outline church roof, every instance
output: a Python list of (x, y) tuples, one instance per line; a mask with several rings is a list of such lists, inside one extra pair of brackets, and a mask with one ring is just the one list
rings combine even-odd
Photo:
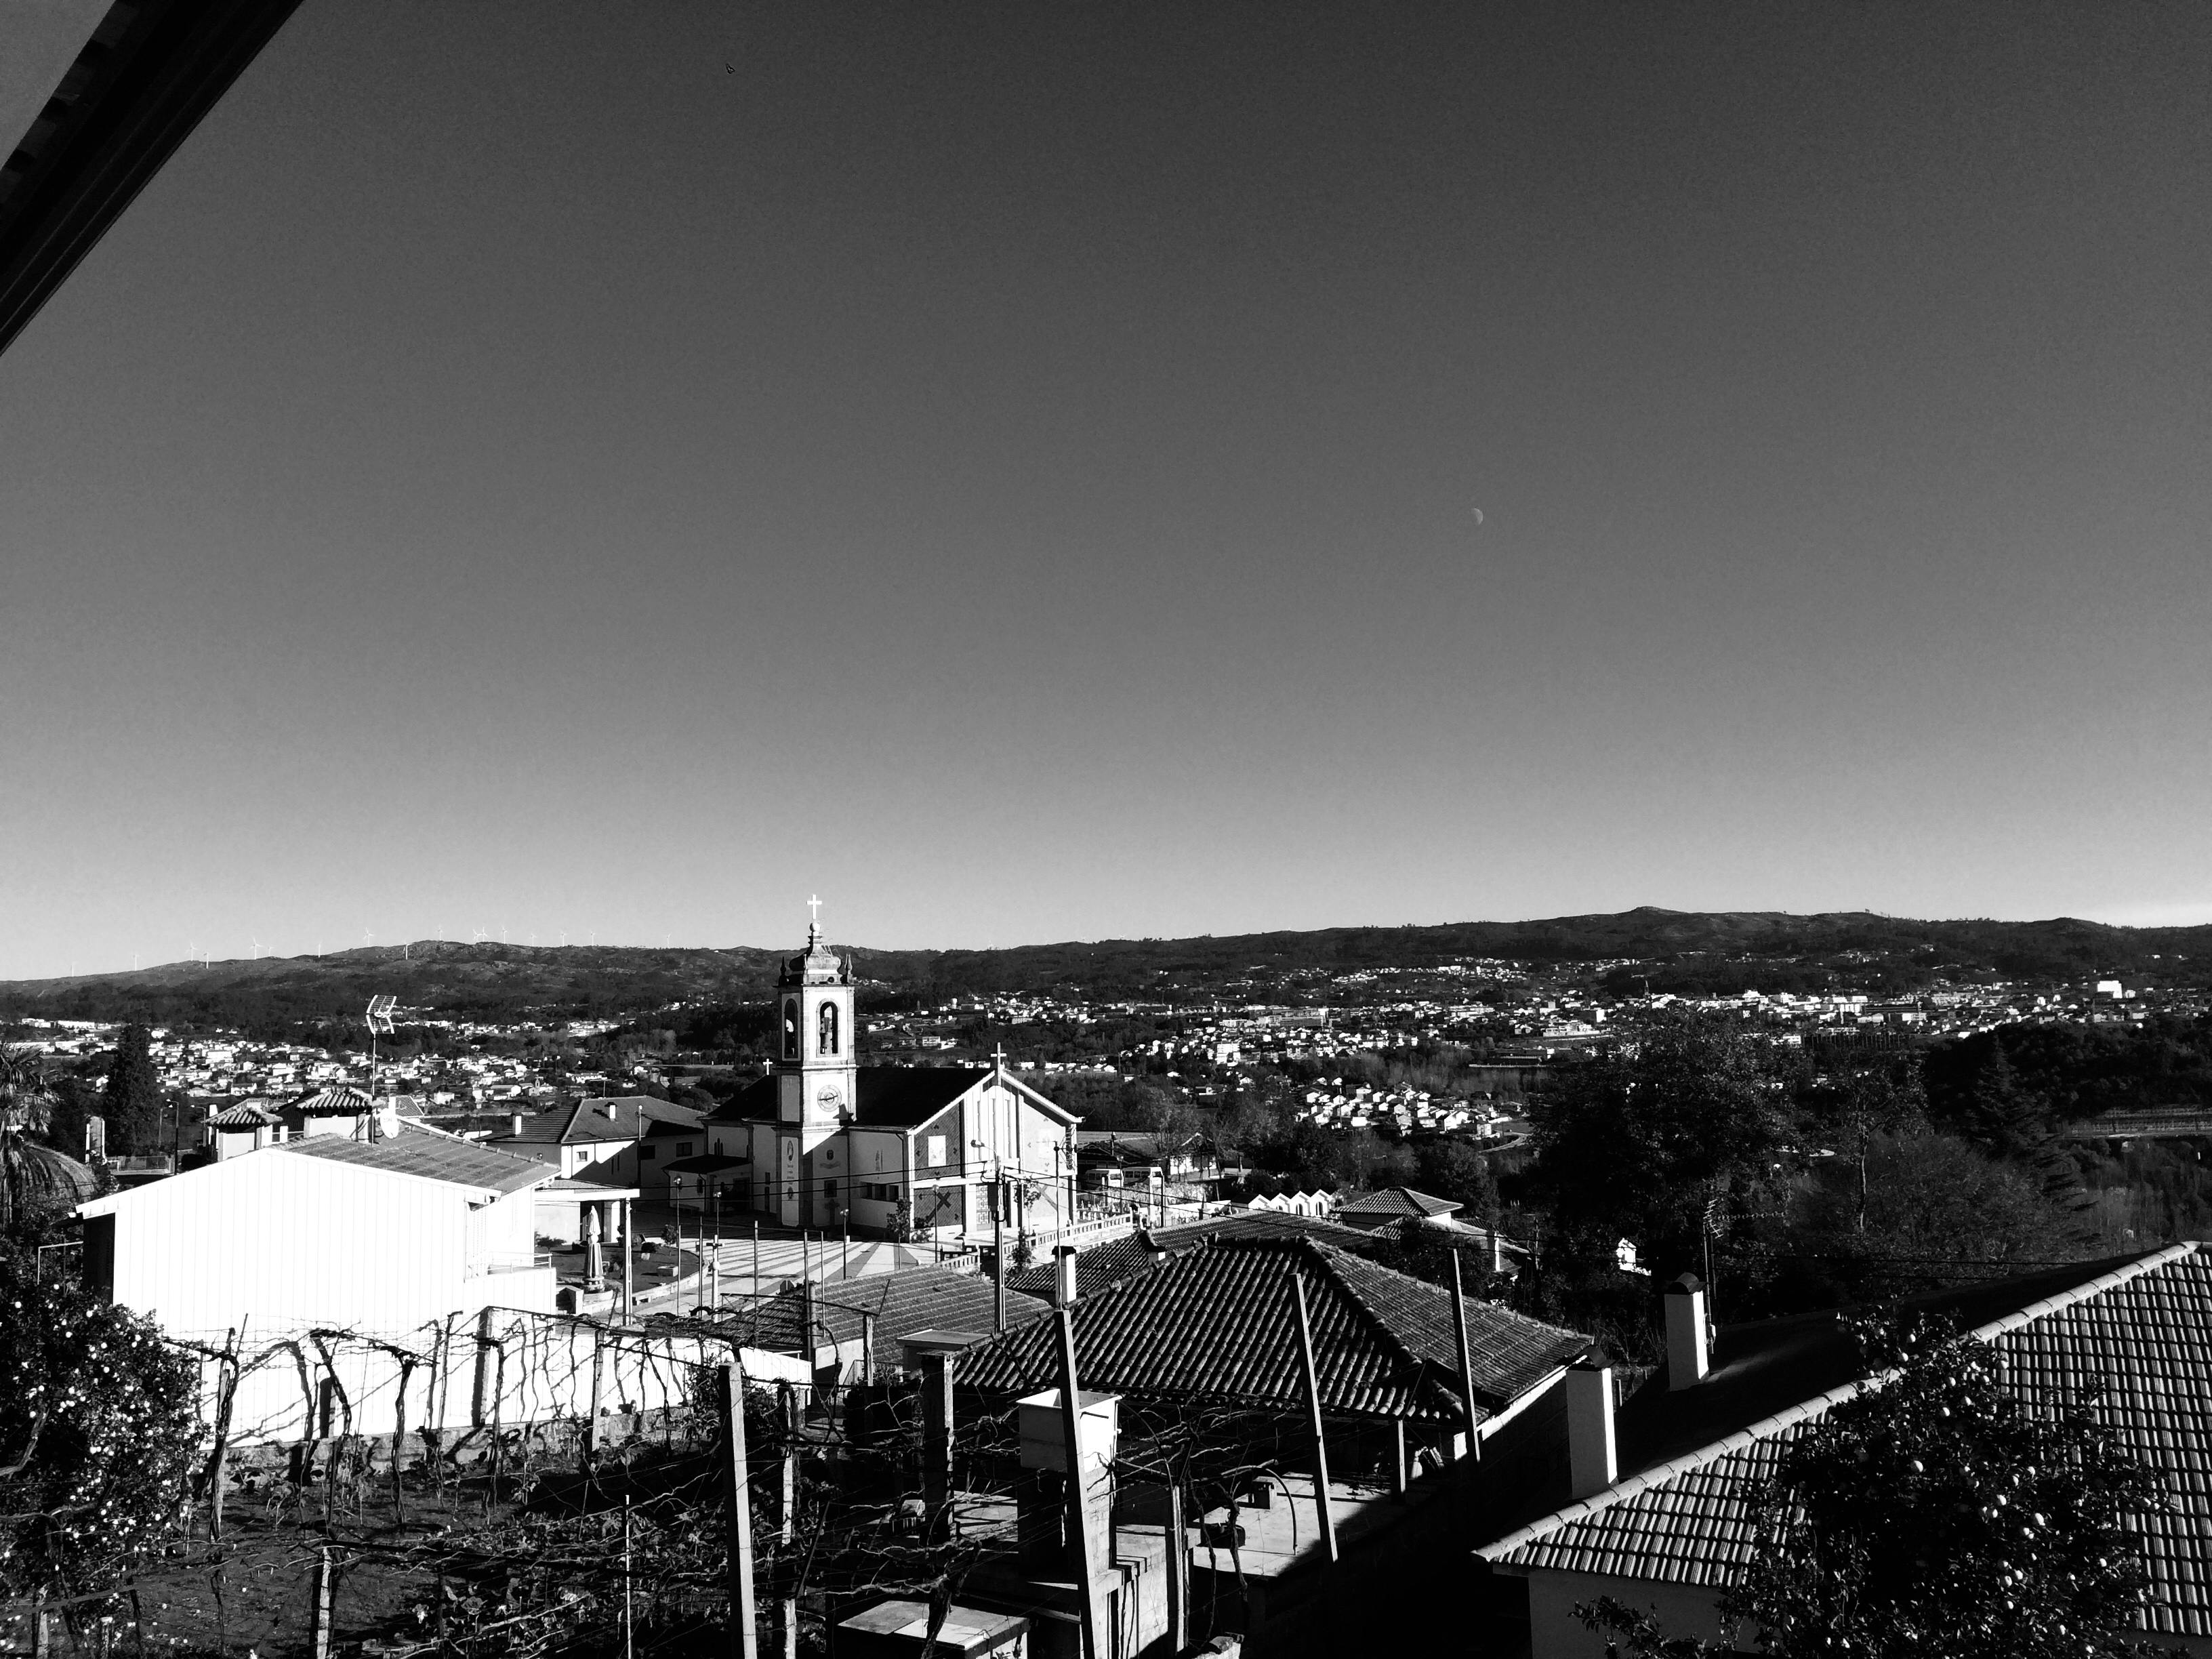
[[(914, 1128), (928, 1121), (993, 1074), (989, 1068), (863, 1066), (854, 1068), (854, 1127)], [(754, 1081), (713, 1114), (710, 1121), (720, 1123), (769, 1121), (777, 1118), (777, 1078), (773, 1074)]]

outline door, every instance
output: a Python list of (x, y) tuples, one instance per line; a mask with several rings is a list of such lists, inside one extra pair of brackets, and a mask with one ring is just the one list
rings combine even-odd
[(797, 1136), (779, 1136), (780, 1172), (779, 1217), (782, 1225), (793, 1228), (801, 1225), (800, 1145)]

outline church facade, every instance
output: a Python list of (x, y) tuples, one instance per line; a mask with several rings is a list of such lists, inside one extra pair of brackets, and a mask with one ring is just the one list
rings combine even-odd
[(770, 1071), (711, 1115), (706, 1129), (712, 1155), (744, 1159), (750, 1206), (781, 1225), (886, 1237), (905, 1227), (916, 1237), (977, 1243), (991, 1238), (997, 1204), (1006, 1204), (1008, 1231), (1050, 1231), (1075, 1219), (1076, 1118), (997, 1064), (984, 1068), (860, 1066), (854, 1056), (854, 989), (849, 965), (824, 945), (817, 925), (811, 927), (806, 951), (786, 961), (776, 989), (777, 1054)]

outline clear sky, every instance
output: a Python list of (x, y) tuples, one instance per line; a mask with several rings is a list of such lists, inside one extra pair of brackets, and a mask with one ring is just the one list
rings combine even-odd
[(308, 1), (0, 364), (0, 976), (432, 936), (782, 944), (818, 891), (834, 938), (891, 947), (1540, 915), (1639, 905), (2157, 920), (2212, 916), (2212, 7), (2172, 5), (574, 5)]

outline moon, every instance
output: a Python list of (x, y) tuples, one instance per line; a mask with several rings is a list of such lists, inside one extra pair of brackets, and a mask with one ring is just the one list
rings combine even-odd
[(1479, 507), (1472, 509), (1474, 521), (1479, 526), (1484, 522), (1484, 514)]

